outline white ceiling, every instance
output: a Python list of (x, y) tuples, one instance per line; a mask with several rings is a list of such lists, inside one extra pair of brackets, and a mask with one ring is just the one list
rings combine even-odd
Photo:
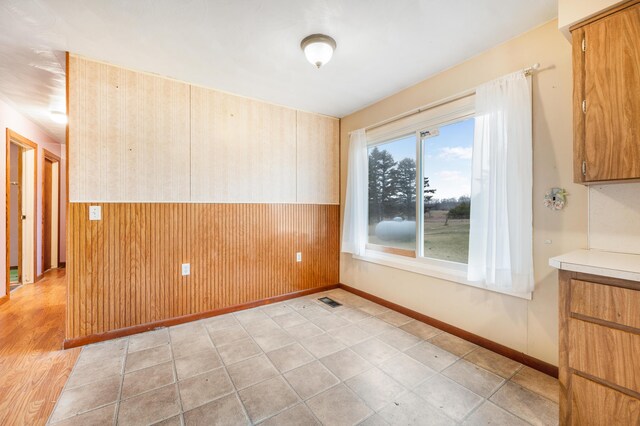
[[(42, 126), (59, 141), (64, 142), (64, 126), (57, 125), (49, 119), (49, 110), (64, 110), (64, 50), (137, 70), (142, 70), (217, 89), (299, 109), (342, 117), (554, 18), (557, 13), (557, 0), (186, 0), (0, 0), (0, 95)], [(303, 37), (317, 32), (331, 35), (337, 42), (337, 49), (330, 63), (318, 70), (306, 61), (298, 45)]]

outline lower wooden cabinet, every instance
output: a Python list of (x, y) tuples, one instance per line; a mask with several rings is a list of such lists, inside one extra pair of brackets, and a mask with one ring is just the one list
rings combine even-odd
[(640, 425), (640, 326), (640, 306), (637, 302), (640, 297), (640, 283), (575, 273), (567, 271), (560, 271), (559, 300), (560, 351), (559, 358), (560, 406), (560, 424), (565, 425)]
[(571, 425), (601, 425), (605, 426), (620, 425), (640, 425), (640, 400), (606, 386), (574, 374), (571, 379), (572, 386), (571, 410), (572, 414)]

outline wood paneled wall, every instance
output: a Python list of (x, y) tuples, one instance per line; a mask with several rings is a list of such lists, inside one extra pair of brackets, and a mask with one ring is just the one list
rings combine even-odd
[[(75, 339), (184, 316), (197, 314), (338, 283), (339, 253), (339, 120), (232, 95), (69, 55), (68, 76), (69, 127), (68, 134), (69, 187), (67, 276), (68, 280), (67, 339)], [(88, 205), (102, 205), (102, 221), (88, 221)], [(181, 277), (181, 263), (191, 263), (191, 276)], [(303, 262), (296, 262), (296, 252), (302, 252)]]
[(298, 111), (296, 128), (297, 134), (297, 202), (312, 203), (319, 199), (324, 203), (339, 204), (339, 192), (335, 190), (339, 185), (339, 143), (326, 143), (330, 141), (339, 140), (339, 121), (332, 118)]
[[(199, 313), (311, 288), (338, 283), (339, 251), (339, 206), (333, 205), (274, 204), (103, 203), (101, 221), (88, 221), (89, 203), (71, 203), (69, 207), (69, 233), (67, 261), (68, 293), (67, 318), (67, 340), (189, 314)], [(181, 277), (180, 263), (191, 263), (191, 276)], [(296, 252), (302, 252), (302, 262), (296, 262)]]
[(183, 83), (96, 62), (70, 55), (68, 68), (69, 90), (69, 200), (74, 201), (189, 201), (190, 179), (190, 85)]
[(198, 87), (192, 87), (191, 121), (192, 159), (192, 201), (230, 202), (279, 202), (292, 203), (296, 201), (296, 111), (291, 109)]
[(211, 90), (70, 55), (68, 68), (69, 88), (69, 198), (71, 202), (161, 202), (292, 203), (339, 204), (339, 120)]

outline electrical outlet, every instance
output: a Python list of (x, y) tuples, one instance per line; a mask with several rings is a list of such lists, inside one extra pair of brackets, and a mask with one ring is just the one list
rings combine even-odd
[(301, 262), (302, 260), (302, 254), (301, 252), (297, 252), (296, 255), (296, 262)]
[(97, 221), (101, 220), (101, 206), (90, 206), (89, 209), (89, 219), (92, 221)]
[(188, 263), (183, 263), (181, 266), (182, 277), (183, 276), (189, 276), (190, 274), (190, 264)]

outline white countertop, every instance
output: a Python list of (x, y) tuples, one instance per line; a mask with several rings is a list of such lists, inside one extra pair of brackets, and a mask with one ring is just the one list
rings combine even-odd
[(634, 254), (627, 254), (585, 249), (586, 250), (578, 250), (554, 257), (549, 259), (549, 265), (558, 269), (576, 272), (596, 275), (640, 282), (640, 255)]

